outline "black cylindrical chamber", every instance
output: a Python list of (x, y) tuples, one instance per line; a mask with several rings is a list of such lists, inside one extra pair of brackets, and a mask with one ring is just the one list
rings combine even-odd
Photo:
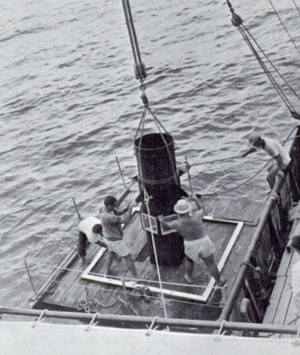
[[(155, 133), (141, 136), (135, 140), (135, 152), (137, 160), (139, 173), (139, 183), (141, 193), (145, 189), (150, 197), (149, 204), (150, 215), (154, 217), (161, 215), (165, 216), (174, 214), (173, 208), (175, 204), (181, 196), (182, 191), (180, 187), (179, 175), (176, 168), (175, 151), (175, 146), (172, 135), (166, 134)], [(158, 229), (154, 236), (159, 264), (166, 265), (180, 265), (184, 256), (183, 238), (177, 233), (178, 232), (162, 235), (159, 223), (157, 220)], [(151, 263), (155, 263), (151, 234), (146, 230), (150, 249), (150, 259)], [(147, 208), (143, 201), (142, 213), (147, 214)]]

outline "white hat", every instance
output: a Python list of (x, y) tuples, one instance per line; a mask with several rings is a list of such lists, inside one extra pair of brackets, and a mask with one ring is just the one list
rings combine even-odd
[(184, 199), (180, 199), (175, 205), (174, 207), (174, 211), (179, 214), (184, 214), (190, 212), (192, 208), (192, 206), (189, 202)]
[(251, 132), (248, 137), (249, 142), (253, 145), (260, 137), (260, 134), (259, 133), (254, 131), (255, 132)]

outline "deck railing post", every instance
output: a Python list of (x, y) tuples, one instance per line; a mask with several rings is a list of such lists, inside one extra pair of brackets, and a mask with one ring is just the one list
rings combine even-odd
[(29, 269), (26, 259), (24, 259), (24, 262), (27, 273), (29, 277), (30, 282), (34, 293), (35, 295), (36, 298), (37, 296), (37, 292), (34, 286), (33, 282)]
[(115, 158), (117, 162), (120, 173), (123, 183), (123, 184), (126, 190), (127, 187), (124, 179), (124, 178), (122, 170), (119, 163), (118, 157), (116, 156)]
[[(238, 296), (238, 294), (244, 282), (245, 276), (249, 266), (247, 265), (250, 263), (251, 257), (258, 240), (260, 237), (268, 220), (270, 212), (276, 199), (273, 192), (268, 198), (267, 204), (264, 210), (258, 226), (252, 240), (247, 253), (244, 261), (241, 265), (237, 276), (235, 280), (232, 288), (219, 319), (221, 321), (225, 320), (229, 320), (230, 315), (232, 311), (234, 304)], [(281, 180), (281, 176), (277, 180), (273, 191), (277, 191), (282, 183)]]

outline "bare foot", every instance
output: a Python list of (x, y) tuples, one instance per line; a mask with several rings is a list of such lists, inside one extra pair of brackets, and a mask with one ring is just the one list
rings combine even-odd
[(184, 279), (190, 284), (194, 283), (193, 282), (193, 280), (189, 275), (185, 274), (184, 275)]
[(86, 262), (86, 259), (84, 258), (80, 258), (79, 266), (80, 264), (80, 266), (84, 266)]
[(219, 287), (223, 287), (225, 284), (227, 280), (222, 277), (220, 277), (219, 282), (218, 280), (217, 284)]

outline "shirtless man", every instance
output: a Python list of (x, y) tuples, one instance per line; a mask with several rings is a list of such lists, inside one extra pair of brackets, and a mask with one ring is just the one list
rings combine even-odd
[[(131, 273), (134, 278), (138, 278), (137, 272), (129, 250), (123, 240), (123, 232), (121, 227), (121, 223), (126, 223), (129, 221), (133, 207), (136, 206), (136, 202), (133, 202), (128, 205), (126, 213), (121, 216), (119, 215), (121, 212), (116, 210), (117, 206), (117, 199), (113, 196), (107, 196), (104, 201), (104, 206), (99, 210), (100, 214), (100, 218), (102, 225), (103, 229), (104, 241), (107, 246), (109, 252), (107, 264), (107, 274), (111, 273), (110, 272), (114, 254), (116, 254), (120, 257), (125, 259), (127, 267)], [(122, 213), (125, 212), (123, 209)]]
[(169, 222), (164, 222), (162, 216), (158, 217), (165, 228), (174, 229), (184, 238), (185, 258), (185, 271), (184, 278), (189, 283), (193, 283), (192, 276), (194, 262), (201, 258), (205, 263), (211, 275), (216, 281), (218, 286), (224, 286), (225, 280), (221, 278), (216, 264), (215, 263), (213, 255), (215, 249), (210, 239), (205, 232), (202, 219), (203, 219), (205, 212), (203, 207), (195, 195), (191, 197), (196, 203), (199, 209), (192, 216), (188, 215), (192, 208), (191, 204), (186, 200), (182, 199), (178, 201), (174, 207), (174, 211), (179, 215), (179, 219)]

